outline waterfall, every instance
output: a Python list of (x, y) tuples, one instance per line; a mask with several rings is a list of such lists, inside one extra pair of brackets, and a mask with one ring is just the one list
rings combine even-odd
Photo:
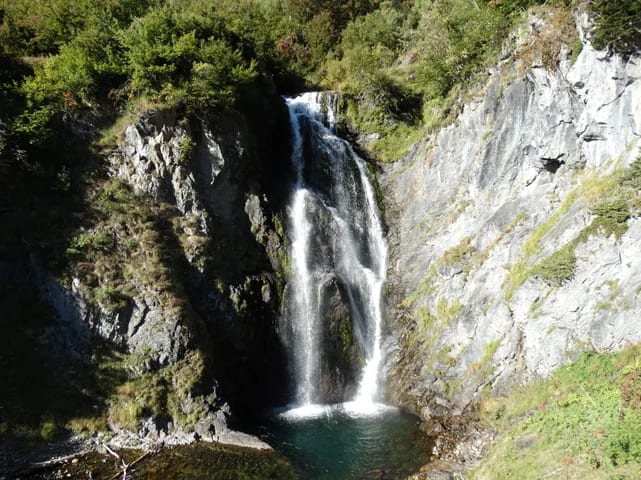
[(292, 161), (296, 176), (288, 209), (288, 228), (290, 244), (291, 276), (289, 286), (287, 322), (291, 333), (292, 360), (296, 387), (295, 406), (309, 413), (316, 411), (328, 395), (325, 376), (338, 375), (324, 366), (327, 347), (323, 342), (323, 333), (326, 329), (329, 292), (342, 296), (348, 306), (353, 335), (364, 358), (356, 388), (345, 405), (346, 410), (357, 414), (373, 412), (378, 409), (379, 372), (382, 360), (381, 345), (382, 295), (386, 272), (387, 248), (380, 220), (373, 187), (369, 181), (367, 167), (347, 142), (336, 136), (334, 132), (337, 119), (336, 96), (328, 93), (308, 93), (287, 100), (292, 132)]

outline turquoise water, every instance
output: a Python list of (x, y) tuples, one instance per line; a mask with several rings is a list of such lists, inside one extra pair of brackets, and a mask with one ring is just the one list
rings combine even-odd
[(290, 459), (305, 480), (394, 480), (403, 479), (428, 462), (432, 443), (418, 428), (418, 418), (391, 408), (373, 416), (352, 416), (337, 407), (313, 418), (288, 418), (275, 414), (264, 426), (262, 437), (276, 449)]

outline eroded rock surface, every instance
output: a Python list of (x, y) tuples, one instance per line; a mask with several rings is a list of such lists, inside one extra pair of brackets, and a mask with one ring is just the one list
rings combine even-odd
[[(595, 218), (595, 204), (612, 200), (611, 189), (605, 186), (611, 172), (630, 165), (639, 155), (641, 131), (641, 61), (637, 57), (623, 58), (596, 51), (586, 40), (574, 64), (565, 59), (555, 71), (533, 66), (515, 80), (506, 78), (505, 64), (493, 70), (481, 95), (467, 104), (454, 123), (416, 145), (404, 160), (387, 168), (381, 180), (386, 199), (386, 219), (390, 226), (391, 257), (389, 274), (390, 360), (392, 397), (426, 419), (463, 411), (487, 389), (497, 392), (548, 374), (586, 350), (612, 351), (641, 340), (641, 325), (635, 320), (640, 307), (638, 293), (641, 282), (641, 220), (632, 213), (620, 238), (596, 228), (580, 241), (576, 240)], [(533, 268), (574, 240), (576, 263), (569, 278), (550, 283)]]

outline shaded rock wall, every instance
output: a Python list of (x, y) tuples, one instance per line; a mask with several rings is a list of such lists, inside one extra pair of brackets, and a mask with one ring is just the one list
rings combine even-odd
[[(140, 219), (141, 225), (118, 226), (122, 220), (102, 219), (117, 238), (122, 230), (130, 233), (135, 256), (125, 251), (126, 265), (115, 302), (106, 303), (94, 295), (101, 287), (101, 277), (75, 274), (91, 267), (78, 262), (72, 264), (69, 284), (48, 278), (46, 272), (41, 272), (40, 288), (70, 331), (81, 332), (88, 341), (96, 336), (129, 355), (130, 368), (139, 375), (162, 375), (153, 382), (190, 383), (193, 387), (179, 403), (179, 418), (150, 418), (141, 424), (138, 436), (165, 439), (168, 432), (178, 441), (188, 440), (194, 433), (224, 442), (251, 443), (250, 439), (228, 429), (226, 425), (280, 401), (288, 392), (284, 355), (276, 331), (284, 280), (283, 263), (282, 200), (279, 196), (287, 181), (289, 140), (286, 108), (277, 96), (254, 107), (258, 111), (217, 113), (201, 117), (186, 117), (173, 111), (150, 111), (126, 129), (123, 141), (108, 158), (110, 175), (128, 183), (136, 196), (133, 201), (153, 205), (154, 216)], [(82, 226), (83, 236), (96, 239), (96, 225)], [(116, 213), (119, 207), (117, 197), (110, 208)], [(274, 182), (274, 171), (280, 171), (279, 182)], [(199, 378), (180, 378), (176, 375), (195, 375)], [(185, 430), (173, 430), (179, 422)]]
[(390, 227), (389, 308), (391, 395), (397, 401), (427, 418), (463, 410), (488, 388), (496, 392), (544, 376), (585, 350), (610, 351), (641, 340), (641, 325), (636, 321), (641, 307), (638, 299), (641, 277), (641, 220), (633, 213), (621, 238), (595, 231), (575, 248), (576, 266), (570, 278), (554, 285), (535, 274), (533, 268), (573, 240), (595, 217), (592, 207), (612, 193), (607, 178), (615, 169), (632, 164), (639, 154), (641, 131), (641, 61), (637, 57), (623, 58), (595, 50), (585, 38), (583, 49), (573, 64), (566, 58), (555, 71), (533, 66), (522, 75), (505, 63), (491, 71), (483, 93), (468, 103), (454, 123), (418, 144), (404, 160), (388, 167), (380, 180), (386, 196), (386, 219)]

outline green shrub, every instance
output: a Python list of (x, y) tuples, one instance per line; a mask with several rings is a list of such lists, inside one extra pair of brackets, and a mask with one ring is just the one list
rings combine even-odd
[(117, 289), (105, 286), (96, 287), (94, 294), (96, 301), (107, 310), (111, 312), (116, 312), (126, 307), (130, 301), (129, 297), (123, 294)]
[(566, 281), (571, 279), (574, 274), (577, 260), (574, 251), (576, 246), (575, 242), (570, 242), (562, 248), (545, 259), (533, 268), (532, 273), (543, 280), (547, 283), (554, 286), (560, 286)]
[(55, 422), (51, 421), (45, 421), (41, 426), (40, 432), (40, 436), (43, 440), (48, 442), (54, 440), (58, 434), (59, 430)]
[(592, 36), (592, 41), (596, 48), (627, 54), (641, 51), (641, 33), (639, 26), (641, 15), (641, 2), (637, 0), (594, 0), (589, 4), (595, 20), (595, 26)]
[(231, 45), (223, 20), (212, 9), (191, 7), (186, 9), (182, 6), (165, 5), (152, 11), (144, 17), (136, 19), (119, 37), (126, 50), (127, 70), (131, 76), (131, 88), (138, 94), (156, 94), (171, 102), (182, 101), (193, 107), (210, 107), (228, 103), (234, 98), (237, 87), (253, 80), (256, 74), (254, 64), (243, 59), (241, 52)]
[(595, 216), (591, 226), (590, 230), (594, 230), (599, 231), (606, 236), (614, 234), (618, 240), (627, 231), (628, 227), (627, 222), (631, 215), (627, 199), (618, 197), (612, 200), (605, 201), (598, 204), (592, 208), (592, 212)]
[(639, 157), (624, 171), (621, 177), (621, 183), (626, 187), (628, 187), (633, 190), (641, 190), (641, 157)]
[(440, 265), (449, 266), (457, 264), (467, 260), (476, 252), (476, 248), (471, 243), (471, 237), (464, 237), (459, 243), (459, 244), (445, 251), (437, 263)]
[(502, 41), (506, 26), (503, 18), (494, 11), (487, 8), (470, 8), (469, 2), (461, 0), (449, 0), (436, 3), (434, 8), (427, 10), (419, 26), (425, 28), (426, 34), (419, 44), (418, 51), (425, 54), (417, 72), (417, 80), (424, 83), (424, 90), (428, 96), (443, 96), (454, 84), (466, 81), (481, 65), (489, 55), (498, 49)]
[[(579, 356), (573, 364), (559, 368), (550, 378), (519, 389), (502, 398), (488, 398), (481, 408), (484, 418), (502, 433), (484, 462), (472, 473), (471, 478), (539, 478), (543, 477), (594, 478), (631, 478), (638, 474), (641, 463), (641, 430), (637, 427), (641, 421), (641, 412), (626, 403), (626, 391), (638, 387), (637, 374), (641, 349), (636, 345), (616, 354), (587, 353)], [(533, 438), (532, 442), (526, 449), (519, 445), (520, 438)], [(629, 375), (635, 377), (626, 384)]]

